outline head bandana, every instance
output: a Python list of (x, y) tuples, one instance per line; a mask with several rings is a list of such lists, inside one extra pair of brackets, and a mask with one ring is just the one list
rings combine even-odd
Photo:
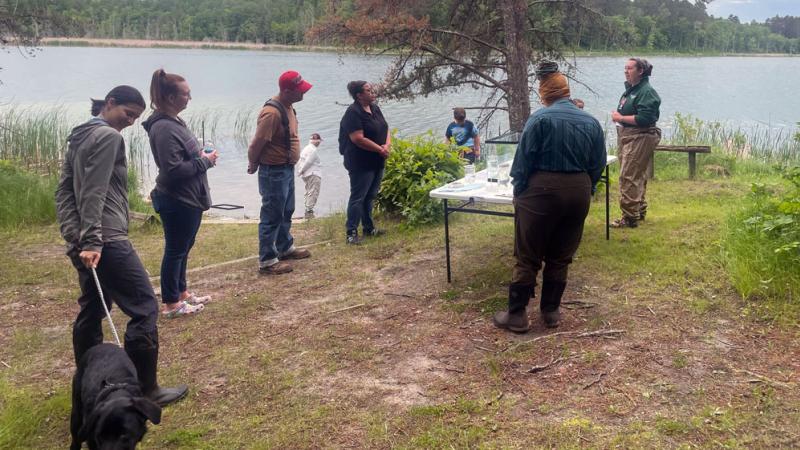
[(562, 73), (558, 72), (558, 65), (550, 61), (545, 61), (538, 65), (535, 72), (539, 81), (539, 95), (542, 102), (545, 106), (548, 106), (557, 100), (563, 98), (567, 98), (571, 95), (567, 78)]

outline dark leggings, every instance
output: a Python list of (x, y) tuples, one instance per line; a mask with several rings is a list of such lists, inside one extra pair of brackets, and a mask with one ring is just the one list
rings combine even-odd
[(165, 245), (160, 274), (161, 294), (163, 303), (174, 303), (178, 301), (181, 293), (187, 290), (186, 273), (189, 253), (193, 245), (201, 223), (202, 215), (202, 210), (190, 207), (166, 194), (154, 190), (151, 195), (155, 210), (160, 214), (163, 226), (165, 238)]

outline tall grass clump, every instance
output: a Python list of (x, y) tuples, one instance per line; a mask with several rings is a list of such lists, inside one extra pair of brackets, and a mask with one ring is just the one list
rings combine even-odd
[(800, 163), (800, 140), (796, 139), (788, 128), (777, 128), (756, 125), (748, 128), (728, 126), (718, 121), (705, 121), (692, 116), (676, 113), (673, 119), (671, 132), (667, 137), (668, 142), (675, 145), (712, 145), (712, 151), (741, 160), (754, 160), (764, 163), (776, 163), (784, 165), (791, 165)]
[(404, 221), (404, 226), (413, 227), (421, 224), (437, 222), (443, 218), (443, 207), (440, 200), (430, 198), (429, 191), (463, 176), (463, 168), (456, 147), (442, 143), (429, 134), (408, 139), (392, 138), (392, 151), (386, 163), (385, 173), (377, 199), (378, 205), (383, 212), (401, 216)]
[(771, 187), (761, 183), (754, 183), (744, 207), (728, 219), (722, 241), (722, 255), (734, 286), (745, 299), (752, 300), (755, 306), (768, 317), (795, 322), (800, 319), (800, 224), (800, 165), (786, 171), (784, 177), (786, 181), (785, 185)]
[(59, 163), (66, 149), (66, 139), (71, 129), (71, 124), (64, 109), (60, 107), (48, 108), (38, 108), (21, 109), (14, 106), (0, 111), (0, 159), (14, 161), (30, 170), (52, 174), (57, 174), (59, 169)]
[(39, 175), (22, 169), (7, 160), (0, 160), (0, 229), (7, 229), (36, 224), (47, 224), (55, 222), (55, 209), (54, 194), (58, 181), (56, 175)]
[(258, 111), (249, 109), (242, 109), (237, 112), (235, 117), (233, 126), (234, 132), (234, 141), (238, 147), (246, 149), (249, 145), (250, 139), (253, 133), (258, 115)]

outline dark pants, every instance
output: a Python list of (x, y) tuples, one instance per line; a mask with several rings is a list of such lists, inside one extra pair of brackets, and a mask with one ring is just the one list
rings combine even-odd
[(168, 195), (154, 190), (151, 194), (154, 209), (160, 214), (163, 226), (165, 238), (165, 244), (160, 273), (161, 296), (164, 303), (174, 303), (178, 301), (181, 293), (187, 290), (186, 273), (189, 253), (195, 241), (196, 235), (200, 227), (202, 216), (202, 210), (190, 207)]
[(384, 171), (383, 167), (382, 169), (362, 171), (364, 170), (349, 171), (350, 187), (350, 197), (348, 203), (347, 211), (346, 230), (348, 235), (356, 235), (360, 222), (363, 232), (367, 233), (374, 230), (374, 225), (372, 215), (374, 201), (379, 190)]
[[(543, 285), (550, 284), (566, 285), (568, 267), (580, 243), (585, 219), (589, 210), (591, 190), (591, 182), (587, 173), (560, 173), (539, 171), (533, 174), (529, 179), (528, 188), (514, 199), (515, 213), (515, 253), (516, 263), (513, 270), (512, 284), (535, 287), (537, 274), (544, 263)], [(546, 298), (542, 297), (542, 309), (548, 311), (555, 310), (560, 302), (560, 293), (557, 298)]]
[[(108, 308), (112, 308), (112, 299), (130, 319), (125, 332), (125, 346), (158, 346), (157, 327), (158, 302), (151, 286), (147, 273), (129, 240), (120, 241), (104, 243), (100, 260), (96, 270)], [(91, 271), (85, 267), (78, 257), (79, 251), (75, 248), (67, 253), (78, 272), (81, 294), (78, 300), (80, 310), (73, 326), (73, 346), (76, 364), (85, 352), (93, 346), (104, 342), (101, 322), (105, 314)]]
[(269, 266), (278, 262), (278, 257), (292, 248), (293, 244), (293, 238), (290, 232), (291, 224), (291, 219), (295, 209), (294, 172), (294, 166), (289, 164), (281, 165), (267, 165), (261, 164), (258, 172), (259, 182), (259, 191), (262, 197), (259, 228), (259, 263), (261, 267)]

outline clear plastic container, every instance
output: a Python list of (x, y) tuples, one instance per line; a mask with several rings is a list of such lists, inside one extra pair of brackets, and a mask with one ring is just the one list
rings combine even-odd
[(475, 182), (475, 167), (473, 164), (469, 164), (464, 166), (465, 179), (465, 183), (469, 184)]
[(486, 159), (487, 163), (487, 181), (491, 183), (498, 181), (498, 159), (496, 154), (493, 153), (488, 155)]

